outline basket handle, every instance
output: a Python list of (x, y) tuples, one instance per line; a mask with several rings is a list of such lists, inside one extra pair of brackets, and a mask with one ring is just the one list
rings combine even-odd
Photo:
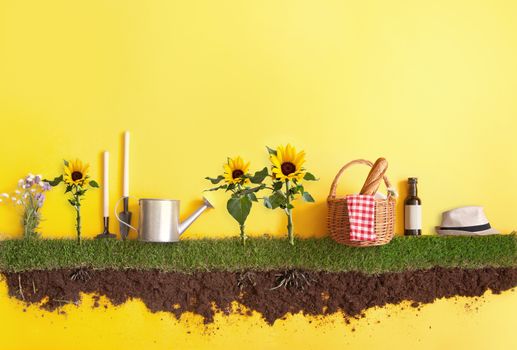
[[(370, 166), (368, 167), (373, 167), (373, 163), (371, 161), (363, 159), (358, 159), (351, 161), (343, 166), (340, 170), (335, 177), (331, 186), (331, 187), (328, 198), (332, 199), (336, 198), (336, 194), (337, 186), (339, 182), (339, 180), (344, 171), (351, 166), (357, 164), (362, 164)], [(387, 188), (391, 188), (391, 184), (389, 180), (385, 174), (383, 178), (385, 184)], [(390, 194), (390, 192), (388, 192), (388, 197)]]

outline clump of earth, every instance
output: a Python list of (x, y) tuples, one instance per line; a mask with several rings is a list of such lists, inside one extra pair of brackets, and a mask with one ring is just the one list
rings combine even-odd
[[(214, 321), (215, 312), (231, 313), (240, 311), (232, 309), (232, 303), (236, 301), (248, 309), (259, 312), (267, 323), (271, 324), (289, 314), (303, 313), (307, 315), (320, 316), (341, 312), (345, 318), (360, 317), (368, 308), (410, 301), (414, 307), (434, 301), (439, 298), (449, 298), (457, 296), (479, 297), (489, 290), (496, 294), (517, 286), (517, 268), (492, 268), (470, 269), (436, 267), (431, 269), (371, 275), (358, 272), (323, 272), (299, 270), (288, 270), (229, 272), (222, 271), (186, 273), (151, 270), (107, 270), (79, 269), (36, 270), (23, 272), (4, 272), (10, 296), (22, 300), (28, 304), (37, 303), (44, 309), (55, 310), (67, 303), (80, 303), (80, 293), (87, 293), (107, 297), (115, 306), (137, 297), (153, 312), (164, 311), (172, 313), (178, 318), (185, 312), (192, 312), (202, 316), (206, 324)], [(101, 305), (95, 301), (96, 308)]]

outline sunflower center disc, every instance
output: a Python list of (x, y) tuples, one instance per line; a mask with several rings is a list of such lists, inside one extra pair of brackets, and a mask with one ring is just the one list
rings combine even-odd
[(240, 178), (243, 174), (244, 176), (244, 172), (242, 170), (238, 169), (232, 172), (232, 177), (233, 179)]
[(82, 173), (78, 171), (74, 171), (71, 175), (72, 180), (75, 181), (80, 180), (82, 177)]
[(281, 169), (282, 173), (287, 176), (288, 175), (293, 173), (296, 171), (296, 167), (293, 163), (289, 162), (284, 162), (283, 164), (282, 162)]

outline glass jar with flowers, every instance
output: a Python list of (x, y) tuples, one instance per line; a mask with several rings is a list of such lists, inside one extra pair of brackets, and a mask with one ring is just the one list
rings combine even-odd
[(28, 175), (18, 181), (17, 189), (12, 194), (4, 193), (0, 195), (0, 203), (11, 203), (17, 207), (21, 208), (21, 222), (23, 229), (23, 238), (28, 239), (40, 237), (37, 231), (42, 219), (41, 213), (40, 211), (43, 206), (46, 197), (45, 193), (51, 189), (51, 187), (49, 183), (43, 180), (42, 175), (34, 175), (29, 173)]

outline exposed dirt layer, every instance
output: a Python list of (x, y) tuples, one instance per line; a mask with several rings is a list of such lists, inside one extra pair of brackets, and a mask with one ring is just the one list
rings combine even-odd
[(232, 272), (198, 272), (191, 274), (171, 272), (128, 270), (67, 270), (33, 271), (18, 273), (4, 273), (11, 296), (29, 303), (41, 303), (44, 309), (53, 310), (67, 303), (79, 303), (81, 292), (106, 296), (115, 306), (133, 298), (141, 299), (151, 311), (167, 311), (179, 318), (182, 313), (189, 311), (201, 315), (207, 323), (212, 321), (216, 311), (227, 313), (240, 311), (231, 309), (231, 302), (236, 301), (250, 309), (260, 312), (270, 325), (288, 313), (302, 313), (310, 315), (323, 315), (342, 312), (345, 317), (357, 317), (370, 307), (399, 303), (407, 299), (416, 307), (443, 297), (466, 296), (473, 297), (480, 296), (489, 289), (496, 294), (517, 286), (517, 268), (490, 268), (478, 269), (438, 268), (433, 269), (373, 275), (354, 272), (332, 273), (305, 271), (253, 271), (240, 273)]

